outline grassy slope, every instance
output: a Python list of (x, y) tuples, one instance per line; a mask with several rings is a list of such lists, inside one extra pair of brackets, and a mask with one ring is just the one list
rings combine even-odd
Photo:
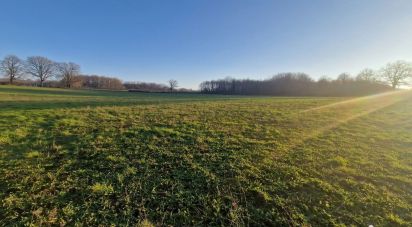
[(264, 98), (196, 95), (190, 94), (133, 94), (122, 92), (84, 91), (7, 87), (1, 86), (0, 92), (0, 225), (21, 224), (117, 224), (134, 224), (144, 221), (156, 224), (185, 225), (303, 225), (334, 225), (343, 224), (366, 225), (412, 225), (412, 93), (401, 93), (348, 101), (332, 98)]

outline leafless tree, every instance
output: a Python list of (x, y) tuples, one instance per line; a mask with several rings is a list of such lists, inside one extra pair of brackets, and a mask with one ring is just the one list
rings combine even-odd
[(343, 82), (347, 82), (351, 80), (352, 78), (350, 74), (346, 73), (341, 73), (339, 76), (338, 74), (337, 81)]
[(170, 91), (173, 92), (174, 89), (178, 87), (178, 83), (177, 80), (171, 79), (168, 81)]
[(375, 71), (371, 69), (367, 68), (366, 68), (359, 72), (359, 73), (356, 78), (357, 80), (362, 81), (371, 81), (376, 82), (377, 80), (377, 76)]
[(56, 64), (52, 61), (45, 57), (37, 56), (31, 56), (33, 57), (28, 57), (26, 61), (26, 71), (33, 76), (38, 78), (40, 82), (40, 86), (43, 86), (43, 83), (48, 79), (54, 76), (56, 71)]
[(391, 85), (393, 89), (395, 89), (401, 85), (406, 85), (407, 83), (407, 79), (412, 77), (412, 64), (408, 62), (404, 61), (397, 61), (392, 63), (388, 63), (385, 67), (381, 69), (381, 76), (387, 83)]
[(70, 62), (68, 63), (61, 63), (57, 64), (58, 75), (61, 79), (65, 87), (69, 88), (72, 87), (73, 84), (78, 78), (80, 71), (80, 66), (74, 63)]
[(21, 59), (14, 55), (7, 55), (0, 63), (0, 71), (4, 73), (4, 76), (8, 78), (10, 82), (10, 84), (13, 84), (13, 81), (16, 79), (20, 78), (23, 73), (24, 69), (23, 63)]

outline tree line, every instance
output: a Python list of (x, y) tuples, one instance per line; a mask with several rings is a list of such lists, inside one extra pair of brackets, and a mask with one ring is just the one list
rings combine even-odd
[(126, 89), (132, 92), (194, 92), (190, 89), (180, 88), (178, 90), (178, 83), (175, 79), (171, 79), (167, 82), (167, 86), (166, 84), (153, 83), (143, 82), (126, 82), (123, 84)]
[(279, 73), (268, 79), (263, 80), (241, 79), (236, 79), (228, 77), (224, 79), (205, 81), (200, 84), (200, 89), (202, 93), (217, 94), (252, 95), (294, 96), (354, 96), (367, 95), (386, 91), (397, 88), (402, 85), (407, 85), (408, 79), (412, 78), (412, 64), (404, 61), (398, 61), (393, 63), (389, 63), (380, 70), (364, 69), (355, 77), (345, 73), (340, 74), (336, 79), (331, 79), (327, 77), (322, 77), (318, 80), (314, 80), (308, 75), (304, 73)]
[[(332, 79), (325, 77), (315, 80), (305, 73), (279, 73), (268, 79), (262, 80), (225, 78), (217, 80), (205, 81), (200, 84), (200, 89), (201, 93), (218, 94), (254, 95), (297, 96), (351, 96), (366, 95), (381, 92), (400, 87), (408, 84), (408, 80), (412, 78), (412, 64), (404, 61), (398, 61), (388, 64), (379, 70), (363, 69), (355, 78), (346, 73), (340, 74), (336, 79)], [(130, 91), (149, 92), (190, 92), (191, 90), (182, 88), (178, 89), (178, 81), (171, 79), (165, 84), (138, 82), (122, 82), (119, 78), (95, 75), (82, 75), (78, 64), (71, 62), (56, 62), (41, 56), (32, 56), (23, 60), (14, 55), (9, 55), (0, 61), (0, 71), (7, 79), (9, 84), (21, 84), (30, 86), (76, 88), (109, 89), (117, 90), (126, 89)]]
[(24, 60), (14, 55), (9, 55), (0, 61), (0, 70), (7, 79), (9, 84), (17, 84), (33, 86), (48, 87), (82, 88), (107, 89), (124, 89), (122, 81), (116, 78), (103, 76), (91, 75), (80, 75), (80, 67), (78, 64), (71, 62), (56, 62), (51, 60), (46, 57), (38, 56), (31, 56)]
[(127, 89), (130, 91), (155, 92), (185, 92), (192, 91), (184, 88), (177, 89), (178, 83), (176, 80), (172, 79), (168, 81), (168, 85), (154, 83), (136, 82), (129, 82), (123, 83), (119, 78), (95, 75), (82, 75), (78, 64), (71, 62), (56, 62), (51, 60), (46, 57), (38, 56), (31, 56), (24, 60), (14, 55), (9, 55), (0, 61), (0, 73), (7, 78), (7, 82), (2, 83), (31, 86), (50, 87), (79, 88), (104, 89), (119, 90)]

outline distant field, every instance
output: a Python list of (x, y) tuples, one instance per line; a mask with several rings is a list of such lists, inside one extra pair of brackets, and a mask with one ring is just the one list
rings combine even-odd
[(330, 226), (337, 225), (412, 226), (412, 92), (396, 92), (364, 98), (294, 98), (219, 96), (195, 94), (153, 94), (103, 91), (48, 89), (0, 86), (0, 226), (17, 225), (80, 225), (85, 226), (132, 225), (249, 225)]

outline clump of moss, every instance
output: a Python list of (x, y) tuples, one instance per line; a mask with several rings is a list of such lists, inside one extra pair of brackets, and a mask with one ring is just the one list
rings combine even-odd
[(26, 157), (29, 158), (37, 158), (41, 156), (41, 153), (37, 151), (31, 151), (27, 153), (26, 152)]
[(150, 220), (145, 219), (141, 221), (140, 221), (137, 226), (140, 227), (153, 227), (156, 226), (149, 221)]
[(110, 194), (114, 192), (114, 190), (113, 186), (108, 184), (102, 183), (95, 183), (95, 184), (91, 186), (91, 190), (95, 193), (98, 194), (102, 194), (106, 195)]

